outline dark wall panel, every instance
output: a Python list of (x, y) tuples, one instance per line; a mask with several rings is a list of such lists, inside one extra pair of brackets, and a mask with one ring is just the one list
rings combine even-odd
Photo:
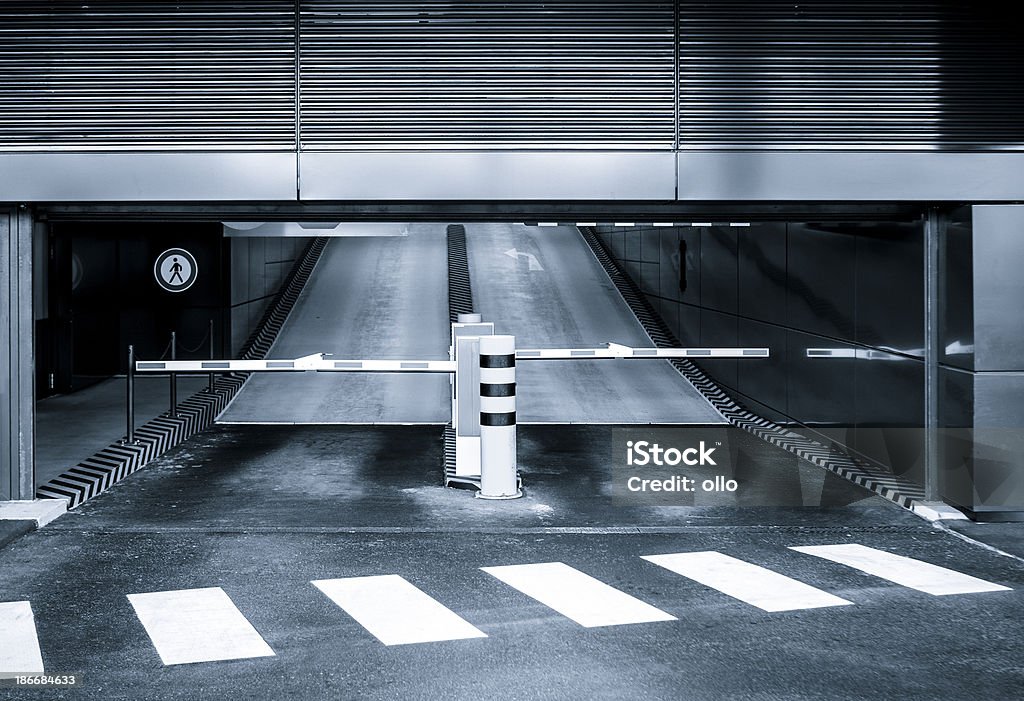
[(776, 325), (755, 321), (741, 317), (738, 321), (738, 340), (740, 345), (752, 347), (769, 347), (772, 353), (770, 358), (753, 362), (737, 362), (738, 390), (747, 396), (757, 398), (765, 405), (770, 406), (783, 415), (789, 413), (789, 406), (787, 389), (789, 384), (788, 334), (786, 329)]
[(924, 352), (924, 290), (923, 239), (921, 226), (917, 224), (886, 224), (862, 227), (857, 236), (856, 293), (856, 340), (863, 345), (890, 348), (909, 355), (923, 358)]
[[(700, 311), (700, 345), (710, 347), (734, 347), (738, 345), (738, 319), (735, 315), (720, 312), (702, 307)], [(738, 384), (737, 365), (739, 361), (734, 359), (705, 360), (701, 364), (717, 381), (730, 388), (736, 388)]]
[(856, 351), (854, 345), (796, 331), (788, 331), (786, 352), (788, 377), (787, 396), (789, 414), (802, 423), (810, 425), (835, 424), (852, 426), (855, 422), (856, 359), (844, 357), (808, 357), (807, 349), (826, 347), (840, 351)]
[(706, 308), (734, 314), (737, 310), (738, 280), (738, 258), (737, 251), (738, 243), (735, 232), (726, 227), (701, 227), (701, 246), (700, 250), (701, 286), (700, 306)]
[[(207, 357), (209, 323), (213, 320), (215, 344), (222, 350), (227, 281), (223, 273), (223, 255), (220, 224), (207, 223), (164, 223), (128, 224), (114, 222), (58, 223), (51, 225), (54, 254), (50, 307), (54, 337), (54, 355), (41, 361), (51, 363), (57, 392), (78, 389), (91, 381), (127, 371), (126, 347), (134, 344), (138, 358), (158, 358), (166, 354), (172, 330), (178, 333), (179, 358)], [(158, 255), (169, 248), (185, 248), (195, 257), (199, 268), (195, 283), (184, 292), (170, 293), (157, 286), (152, 269)]]
[[(611, 250), (684, 346), (769, 346), (772, 356), (765, 361), (707, 360), (698, 364), (740, 401), (777, 421), (808, 426), (913, 480), (923, 480), (921, 427), (924, 423), (923, 308), (923, 221), (916, 217), (908, 221), (820, 222), (749, 222), (748, 226), (717, 225), (664, 228), (642, 224), (625, 233), (625, 259)], [(621, 233), (611, 227), (600, 227), (601, 241), (613, 242)], [(678, 292), (680, 264), (686, 272), (686, 291)]]
[[(685, 273), (686, 244), (680, 245), (680, 236), (678, 230), (672, 228), (656, 230), (658, 249), (656, 259), (659, 263), (659, 295), (667, 300), (680, 301), (682, 294), (683, 279), (681, 275), (681, 266)], [(690, 280), (686, 279), (686, 287)]]
[(782, 325), (786, 323), (787, 295), (787, 244), (786, 225), (782, 223), (767, 223), (738, 228), (738, 313), (742, 316)]
[(787, 279), (788, 295), (788, 326), (824, 336), (847, 340), (854, 340), (856, 237), (837, 230), (831, 225), (792, 223), (788, 225)]

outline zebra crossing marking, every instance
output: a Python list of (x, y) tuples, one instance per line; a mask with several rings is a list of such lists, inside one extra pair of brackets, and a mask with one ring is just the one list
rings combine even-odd
[(710, 551), (641, 556), (643, 559), (768, 612), (775, 612), (852, 605), (851, 602), (771, 570), (718, 552)]
[(627, 624), (677, 620), (673, 616), (629, 595), (561, 562), (489, 567), (484, 567), (480, 569), (586, 628)]
[[(126, 595), (164, 665), (172, 665), (277, 656), (221, 587), (130, 594)], [(394, 574), (311, 581), (310, 582), (385, 646), (482, 638), (488, 635), (402, 577)], [(561, 562), (482, 567), (478, 569), (586, 628), (678, 620), (674, 616)], [(770, 569), (715, 551), (703, 551), (639, 556), (645, 560), (764, 611), (777, 612), (854, 605), (849, 601)], [(858, 544), (792, 546), (788, 549), (841, 564), (908, 588), (938, 596), (1013, 590), (1007, 587), (923, 561)], [(30, 601), (0, 602), (0, 680), (19, 674), (44, 673), (44, 666)]]
[(790, 549), (845, 565), (869, 574), (912, 589), (938, 596), (955, 594), (1009, 591), (1010, 588), (919, 560), (857, 544), (846, 544), (790, 547)]
[(126, 595), (164, 664), (169, 665), (275, 656), (274, 652), (220, 586), (209, 588), (154, 592)]
[(487, 635), (399, 575), (381, 575), (311, 581), (316, 587), (381, 642), (387, 646), (487, 637)]
[(35, 674), (44, 672), (44, 668), (32, 609), (29, 601), (18, 601), (14, 602), (0, 602), (0, 679), (11, 678), (20, 674)]

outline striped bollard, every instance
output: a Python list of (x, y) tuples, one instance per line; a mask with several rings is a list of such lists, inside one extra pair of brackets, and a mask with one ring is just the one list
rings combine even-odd
[(480, 336), (480, 404), (481, 488), (476, 497), (488, 499), (511, 499), (521, 497), (522, 493), (518, 486), (516, 442), (515, 351), (515, 337), (508, 335)]

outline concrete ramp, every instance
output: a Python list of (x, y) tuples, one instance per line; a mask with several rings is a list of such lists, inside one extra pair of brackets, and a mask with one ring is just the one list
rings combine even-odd
[[(654, 347), (578, 232), (574, 227), (532, 227), (510, 224), (467, 225), (467, 247), (475, 307), (485, 320), (495, 322), (496, 332), (516, 335), (517, 347), (595, 347), (611, 341), (637, 347)], [(665, 361), (643, 360), (555, 361), (519, 361), (517, 368), (517, 421), (524, 422), (582, 423), (725, 423), (725, 419)]]
[[(408, 237), (332, 238), (268, 357), (293, 358), (319, 352), (333, 353), (336, 358), (448, 359), (449, 332), (447, 297), (446, 225), (410, 225)], [(219, 419), (223, 422), (264, 423), (446, 423), (450, 418), (448, 376), (437, 375), (337, 373), (255, 374)]]
[[(417, 224), (403, 237), (334, 238), (329, 244), (268, 357), (293, 358), (319, 352), (333, 353), (335, 358), (447, 359), (449, 336), (445, 224)], [(476, 310), (495, 323), (497, 332), (516, 335), (518, 347), (593, 347), (611, 341), (638, 347), (654, 347), (574, 227), (535, 228), (509, 224), (473, 224), (466, 226), (469, 267)], [(522, 361), (518, 368), (518, 418), (520, 422), (583, 423), (722, 423), (725, 419), (665, 361), (630, 360), (570, 361)], [(327, 373), (255, 374), (218, 420), (227, 423), (444, 423), (450, 419), (448, 376), (442, 375)]]

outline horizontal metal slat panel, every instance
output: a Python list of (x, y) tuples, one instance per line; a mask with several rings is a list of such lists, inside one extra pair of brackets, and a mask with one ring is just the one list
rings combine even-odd
[(674, 135), (673, 1), (593, 0), (575, 3), (566, 0), (507, 2), (491, 0), (456, 2), (336, 2), (305, 0), (301, 1), (301, 136), (304, 149), (495, 148), (672, 148)]
[(243, 2), (211, 2), (206, 0), (150, 1), (91, 0), (87, 2), (50, 1), (0, 3), (0, 150), (78, 149), (91, 150), (156, 150), (179, 149), (219, 150), (292, 149), (295, 144), (295, 3), (287, 0), (247, 0)]
[(802, 2), (720, 0), (712, 3), (679, 0), (679, 139), (681, 148), (1021, 148), (1024, 144), (1024, 83), (1019, 79), (1024, 65), (1018, 41), (1005, 26), (1007, 16), (993, 5), (919, 0), (903, 2), (841, 2), (830, 0)]

